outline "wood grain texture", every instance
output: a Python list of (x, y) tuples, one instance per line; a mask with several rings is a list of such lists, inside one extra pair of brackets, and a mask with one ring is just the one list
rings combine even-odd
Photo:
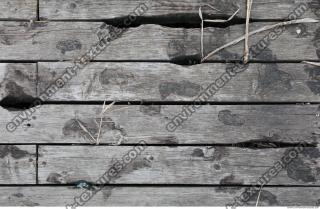
[[(139, 0), (111, 0), (106, 3), (104, 0), (85, 0), (81, 1), (61, 0), (40, 0), (40, 14), (41, 18), (58, 20), (65, 19), (108, 19), (117, 18), (129, 15), (139, 4), (144, 3), (150, 8), (144, 15), (144, 17), (164, 17), (171, 16), (172, 19), (183, 16), (189, 17), (189, 21), (199, 21), (198, 12), (198, 6), (209, 3), (220, 11), (213, 10), (207, 11), (208, 14), (224, 16), (231, 15), (233, 11), (236, 11), (238, 4), (241, 9), (237, 17), (245, 18), (246, 4), (245, 0), (238, 1), (234, 0), (223, 1), (213, 0), (209, 2), (204, 0), (180, 0), (176, 1), (172, 0), (159, 0), (155, 1)], [(304, 17), (317, 17), (319, 7), (319, 3), (316, 1), (305, 0), (299, 1), (292, 1), (288, 0), (276, 1), (257, 0), (253, 2), (252, 11), (252, 19), (284, 19), (302, 3), (312, 8), (305, 13)], [(194, 14), (194, 16), (190, 19), (190, 14)]]
[[(319, 133), (320, 122), (318, 105), (234, 105), (230, 106), (224, 105), (207, 105), (200, 108), (174, 132), (167, 131), (166, 126), (175, 116), (183, 111), (182, 106), (177, 105), (161, 106), (143, 106), (135, 105), (127, 106), (117, 105), (104, 115), (100, 137), (101, 143), (115, 143), (122, 139), (122, 144), (130, 144), (137, 143), (143, 139), (149, 144), (219, 144), (249, 142), (253, 144), (261, 142), (270, 143), (278, 142), (289, 143), (297, 143), (302, 141), (319, 144)], [(28, 115), (29, 120), (23, 122), (23, 124), (12, 133), (8, 132), (5, 128), (7, 123), (13, 119), (20, 112), (6, 110), (1, 108), (0, 124), (2, 136), (2, 143), (90, 143), (90, 136), (82, 130), (76, 120), (77, 119), (96, 137), (98, 133), (98, 127), (102, 105), (44, 105), (37, 109), (32, 116)], [(175, 124), (179, 121), (175, 119)]]
[(37, 95), (36, 90), (37, 80), (36, 82), (37, 77), (36, 64), (31, 64), (23, 63), (25, 64), (7, 63), (0, 63), (0, 101), (8, 101), (12, 102), (27, 101), (31, 99)]
[[(246, 187), (104, 187), (104, 189), (95, 195), (85, 206), (224, 206), (228, 203), (232, 202), (234, 197), (238, 196), (244, 191)], [(48, 187), (0, 187), (0, 204), (4, 206), (63, 206), (70, 204), (74, 201), (74, 197), (78, 197), (85, 190), (77, 189), (73, 187)], [(260, 196), (259, 206), (315, 206), (319, 198), (320, 187), (299, 187), (281, 188), (269, 187), (262, 190)], [(249, 206), (255, 206), (258, 195), (253, 195), (246, 204)]]
[[(65, 85), (54, 94), (48, 93), (48, 88), (53, 89), (52, 84), (58, 85), (56, 81), (59, 78), (65, 73), (67, 68), (74, 65), (68, 62), (64, 63), (53, 63), (39, 63), (39, 73), (38, 96), (43, 95), (51, 96), (45, 99), (51, 101), (139, 101), (202, 101), (204, 97), (199, 98), (210, 84), (215, 83), (217, 87), (222, 83), (226, 84), (217, 90), (215, 94), (204, 101), (251, 102), (281, 102), (319, 102), (320, 98), (318, 68), (305, 64), (251, 64), (246, 68), (241, 69), (232, 64), (207, 63), (199, 65), (185, 66), (163, 63), (91, 63), (84, 69), (71, 79), (66, 80)], [(232, 75), (228, 72), (231, 70), (240, 72)], [(219, 79), (223, 76), (223, 80)]]
[(1, 166), (0, 171), (0, 184), (36, 184), (36, 146), (32, 145), (0, 145), (0, 162)]
[[(98, 42), (99, 38), (96, 34), (97, 29), (102, 25), (98, 22), (35, 22), (31, 24), (18, 22), (2, 22), (0, 25), (1, 48), (3, 49), (0, 53), (1, 60), (71, 60), (76, 59), (85, 54), (90, 47)], [(94, 60), (123, 60), (127, 61), (134, 60), (156, 60), (177, 62), (182, 60), (191, 64), (200, 59), (200, 28), (187, 29), (185, 28), (173, 28), (156, 25), (143, 25), (136, 28), (131, 28), (124, 32), (122, 36), (111, 42), (110, 45)], [(318, 54), (319, 24), (310, 24), (300, 25), (299, 30), (295, 24), (287, 27), (276, 40), (265, 39), (268, 47), (253, 60), (273, 61), (278, 60), (319, 60)], [(231, 41), (244, 34), (244, 25), (236, 25), (225, 28), (206, 28), (204, 35), (205, 55), (226, 43)], [(240, 60), (243, 52), (243, 44), (240, 43), (236, 45), (228, 48), (209, 59), (211, 60)], [(251, 37), (250, 41), (251, 45), (256, 44), (261, 40), (265, 38), (269, 33), (267, 31), (258, 35)], [(250, 27), (253, 30), (272, 23), (252, 23)], [(271, 39), (275, 38), (275, 34), (273, 34)]]
[(31, 20), (35, 20), (37, 17), (37, 0), (1, 0), (0, 3), (0, 7), (1, 11), (0, 15), (0, 19), (20, 19), (27, 20), (25, 19)]
[[(290, 148), (272, 149), (252, 149), (221, 147), (207, 147), (187, 146), (181, 147), (149, 146), (139, 155), (120, 171), (119, 175), (110, 178), (112, 183), (135, 184), (220, 184), (257, 184), (259, 178), (280, 160), (289, 153)], [(119, 161), (120, 165), (124, 166), (128, 158), (127, 153), (136, 148), (128, 146), (60, 146), (40, 146), (39, 151), (39, 183), (44, 184), (48, 184), (52, 183), (63, 184), (75, 182), (81, 180), (85, 180), (89, 182), (96, 182), (106, 171), (109, 175), (113, 175), (109, 169)], [(319, 148), (303, 148), (303, 150), (285, 169), (280, 169), (280, 173), (271, 179), (270, 174), (266, 174), (264, 178), (272, 180), (268, 184), (275, 185), (319, 185), (320, 181), (319, 167), (320, 159), (320, 155)], [(114, 170), (119, 168), (115, 166)]]

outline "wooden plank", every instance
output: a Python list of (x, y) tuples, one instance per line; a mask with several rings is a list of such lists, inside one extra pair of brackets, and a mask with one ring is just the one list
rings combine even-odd
[[(97, 194), (84, 205), (87, 206), (175, 206), (224, 206), (233, 201), (233, 198), (241, 194), (241, 192), (245, 191), (245, 187), (104, 187), (104, 189)], [(71, 187), (42, 187), (0, 187), (0, 204), (4, 206), (62, 206), (72, 204), (75, 197), (80, 196), (84, 190)], [(259, 206), (314, 206), (318, 203), (320, 187), (296, 187), (284, 188), (268, 187), (261, 190), (259, 201)], [(255, 206), (257, 198), (257, 193), (249, 199), (246, 205), (251, 206)]]
[(0, 173), (0, 184), (36, 184), (36, 146), (28, 145), (0, 145), (0, 162), (1, 166)]
[[(144, 17), (165, 17), (170, 16), (173, 20), (185, 15), (185, 18), (189, 17), (188, 21), (199, 21), (198, 14), (198, 9), (200, 5), (209, 3), (217, 9), (208, 11), (206, 12), (215, 16), (219, 15), (231, 15), (233, 11), (236, 11), (237, 7), (236, 5), (239, 5), (241, 9), (236, 17), (245, 18), (246, 16), (246, 1), (244, 0), (239, 1), (235, 0), (225, 1), (213, 0), (209, 2), (204, 0), (180, 0), (176, 1), (172, 0), (161, 0), (149, 2), (145, 0), (109, 0), (107, 4), (104, 0), (87, 0), (76, 2), (69, 0), (40, 0), (40, 14), (41, 18), (58, 20), (69, 19), (109, 19), (122, 17), (127, 15), (136, 8), (139, 4), (144, 3), (150, 8), (144, 15)], [(252, 9), (252, 19), (283, 19), (288, 18), (289, 14), (294, 11), (301, 3), (312, 8), (312, 10), (308, 10), (304, 16), (305, 17), (319, 17), (316, 15), (319, 8), (318, 2), (308, 0), (296, 1), (285, 0), (279, 1), (273, 1), (257, 0), (253, 2)]]
[[(152, 146), (144, 147), (143, 151), (139, 148), (126, 146), (40, 146), (39, 153), (39, 183), (44, 184), (48, 184), (52, 183), (63, 184), (75, 182), (82, 180), (96, 183), (100, 177), (104, 175), (110, 179), (113, 183), (120, 184), (223, 184), (256, 184), (267, 180), (258, 180), (261, 176), (270, 180), (269, 184), (274, 185), (320, 185), (320, 179), (319, 167), (320, 159), (320, 153), (319, 148), (310, 148), (305, 147), (298, 157), (283, 169), (279, 169), (279, 163), (276, 169), (280, 172), (273, 171), (273, 173), (279, 173), (272, 178), (268, 170), (275, 165), (285, 156), (287, 158), (290, 148), (272, 149), (252, 149), (221, 147), (208, 147), (188, 146), (178, 147)], [(115, 176), (111, 174), (115, 169), (120, 170), (117, 165), (121, 165), (120, 174)], [(133, 153), (136, 158), (130, 157), (131, 163), (127, 164), (129, 153)], [(112, 172), (110, 170), (111, 166), (116, 166)]]
[(14, 19), (33, 20), (37, 19), (37, 0), (1, 0), (0, 3), (1, 12), (0, 15), (0, 19)]
[[(303, 140), (309, 143), (319, 143), (319, 110), (318, 105), (220, 105), (205, 105), (200, 108), (174, 132), (168, 132), (167, 125), (172, 130), (167, 124), (174, 120), (174, 124), (179, 124), (180, 118), (174, 119), (177, 114), (184, 115), (183, 106), (176, 105), (148, 106), (131, 105), (129, 106), (114, 106), (111, 111), (106, 113), (103, 119), (109, 122), (103, 122), (100, 137), (100, 143), (115, 143), (122, 139), (122, 144), (129, 144), (138, 143), (142, 138), (149, 144), (219, 144), (249, 142), (253, 145), (261, 142), (272, 143), (276, 142), (291, 143), (297, 143)], [(90, 136), (82, 130), (76, 120), (77, 119), (89, 130), (93, 136), (97, 137), (102, 105), (43, 105), (33, 113), (27, 112), (28, 121), (24, 121), (22, 125), (16, 129), (14, 133), (8, 132), (5, 128), (10, 121), (18, 125), (22, 118), (12, 119), (20, 113), (15, 111), (10, 111), (0, 108), (0, 131), (2, 135), (2, 143), (90, 143)]]
[[(2, 45), (2, 50), (0, 54), (1, 59), (6, 60), (73, 60), (85, 54), (90, 48), (90, 47), (98, 42), (99, 38), (96, 34), (96, 30), (102, 25), (98, 22), (36, 22), (32, 24), (17, 22), (0, 22)], [(136, 28), (131, 28), (124, 32), (121, 37), (111, 42), (110, 45), (94, 60), (157, 60), (177, 62), (182, 60), (191, 63), (200, 58), (200, 28), (172, 28), (155, 25), (143, 25)], [(318, 60), (318, 33), (319, 24), (303, 24), (299, 30), (296, 25), (288, 26), (281, 36), (272, 41), (268, 38), (267, 42), (270, 42), (269, 50), (265, 50), (255, 60), (271, 61), (278, 60)], [(244, 25), (236, 25), (225, 28), (206, 28), (204, 34), (205, 55), (224, 44), (233, 40), (244, 34)], [(243, 53), (243, 44), (240, 43), (221, 52), (209, 60), (240, 60)], [(251, 38), (250, 43), (255, 44), (269, 34), (267, 31)], [(265, 25), (275, 24), (273, 23), (252, 23), (250, 28), (254, 30)]]
[(28, 63), (21, 64), (11, 63), (0, 63), (0, 101), (5, 102), (13, 103), (20, 102), (26, 102), (31, 100), (37, 95), (36, 90), (37, 86), (36, 78), (37, 80), (36, 64)]
[[(318, 73), (318, 68), (305, 64), (269, 64), (250, 64), (247, 70), (243, 69), (237, 68), (235, 64), (208, 63), (199, 65), (183, 66), (165, 63), (90, 63), (86, 68), (82, 70), (74, 76), (66, 71), (67, 67), (72, 67), (73, 63), (51, 63), (39, 63), (39, 78), (38, 93), (44, 100), (55, 101), (102, 101), (106, 100), (111, 101), (199, 101), (258, 102), (320, 102), (320, 97)], [(212, 83), (216, 83), (215, 87), (216, 93), (209, 98), (203, 99), (203, 96), (199, 98)], [(237, 72), (245, 71), (241, 73), (230, 74), (225, 72), (232, 69)], [(57, 87), (61, 82), (64, 84), (62, 89)], [(63, 77), (64, 80), (58, 83), (57, 79)], [(58, 89), (55, 94), (51, 93), (55, 88)], [(219, 89), (220, 84), (226, 84)]]

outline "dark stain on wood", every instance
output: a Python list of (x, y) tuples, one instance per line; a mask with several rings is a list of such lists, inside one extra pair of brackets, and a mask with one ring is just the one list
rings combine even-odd
[[(277, 199), (277, 196), (272, 193), (269, 191), (265, 190), (261, 190), (259, 200), (259, 206), (276, 206), (280, 205), (280, 204)], [(258, 191), (249, 196), (251, 197), (249, 199), (247, 202), (247, 205), (256, 205), (257, 199), (258, 199), (259, 191)]]
[(193, 83), (189, 81), (184, 80), (180, 82), (164, 82), (160, 83), (159, 87), (159, 91), (162, 99), (165, 99), (172, 94), (174, 94), (180, 96), (189, 97), (193, 97), (197, 96), (201, 89), (202, 89), (200, 85)]
[(242, 185), (244, 183), (243, 180), (237, 180), (233, 174), (231, 174), (227, 176), (220, 180), (219, 184), (224, 185)]
[(219, 112), (218, 117), (219, 121), (226, 125), (235, 126), (242, 126), (245, 122), (245, 120), (238, 115), (236, 114), (231, 114), (233, 113), (229, 110), (223, 110)]
[(55, 184), (62, 184), (67, 183), (65, 178), (60, 174), (56, 173), (50, 173), (46, 180), (48, 182)]
[(258, 85), (256, 91), (256, 93), (263, 97), (267, 95), (276, 94), (284, 94), (291, 90), (292, 88), (293, 77), (288, 73), (285, 72), (278, 69), (278, 65), (274, 63), (275, 64), (269, 64), (264, 66), (264, 68), (260, 69), (259, 68)]
[(162, 136), (160, 137), (150, 137), (152, 138), (149, 140), (154, 141), (161, 143), (162, 144), (175, 145), (179, 144), (179, 143), (178, 139), (174, 136)]
[(12, 196), (20, 198), (25, 196), (21, 193), (15, 193), (13, 194), (12, 195)]
[(64, 54), (69, 51), (80, 50), (82, 48), (82, 44), (81, 44), (80, 40), (76, 40), (78, 39), (74, 40), (64, 40), (60, 41), (56, 44), (56, 48), (61, 51), (62, 54)]
[(120, 85), (118, 86), (126, 85), (128, 84), (130, 79), (134, 79), (134, 75), (131, 73), (128, 74), (123, 72), (123, 70), (121, 69), (106, 68), (105, 70), (101, 72), (99, 76), (99, 80), (102, 85), (111, 85), (109, 84), (116, 85)]
[[(293, 159), (291, 163), (286, 167), (288, 177), (289, 177), (297, 181), (300, 181), (308, 183), (313, 182), (317, 182), (320, 178), (320, 174), (319, 167), (318, 163), (320, 159), (320, 153), (318, 148), (307, 147), (306, 146), (300, 154), (299, 154), (297, 158)], [(287, 149), (285, 153), (287, 156), (291, 149)]]
[(200, 157), (204, 159), (206, 161), (219, 161), (223, 159), (221, 158), (227, 157), (229, 154), (228, 150), (224, 147), (207, 147), (203, 149), (199, 148), (195, 148), (191, 154), (192, 157)]
[(0, 158), (3, 158), (7, 156), (12, 155), (10, 156), (16, 159), (19, 159), (31, 156), (32, 154), (24, 150), (22, 150), (16, 146), (12, 145), (0, 145)]
[(311, 8), (311, 11), (318, 17), (320, 17), (320, 1), (318, 0), (312, 0), (312, 1), (307, 3), (309, 8)]
[(305, 67), (305, 71), (308, 73), (310, 81), (307, 81), (306, 83), (309, 89), (316, 95), (320, 95), (320, 71), (319, 67), (309, 67), (307, 64)]
[(320, 28), (319, 28), (315, 31), (315, 35), (313, 40), (313, 44), (316, 50), (317, 57), (320, 58)]
[[(79, 122), (89, 131), (92, 136), (96, 136), (98, 134), (99, 128), (100, 118), (89, 118), (80, 120), (77, 121), (76, 119), (72, 119), (66, 122), (64, 126), (62, 131), (63, 135), (68, 136), (77, 137), (81, 137), (85, 139), (91, 139), (90, 135), (87, 133), (80, 127)], [(114, 130), (119, 131), (122, 136), (126, 136), (127, 135), (125, 130), (118, 125), (109, 117), (104, 117), (102, 122), (101, 131), (101, 136), (108, 131)]]
[(152, 116), (159, 115), (161, 112), (161, 105), (141, 105), (140, 108), (140, 112), (141, 112), (146, 115)]

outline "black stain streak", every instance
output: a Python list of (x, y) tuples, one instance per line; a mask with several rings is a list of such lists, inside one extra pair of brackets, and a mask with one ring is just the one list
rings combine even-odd
[(183, 80), (185, 81), (177, 82), (162, 82), (159, 86), (159, 91), (162, 99), (165, 99), (172, 94), (179, 95), (179, 96), (192, 97), (197, 96), (201, 89), (201, 86), (192, 82)]
[(310, 80), (306, 82), (307, 85), (310, 90), (316, 95), (320, 95), (320, 72), (319, 67), (310, 67), (307, 65), (305, 65), (305, 72), (307, 72)]
[[(319, 167), (317, 161), (319, 161), (320, 155), (319, 149), (317, 148), (308, 147), (304, 147), (302, 152), (299, 153), (298, 157), (294, 159), (288, 164), (287, 169), (286, 167), (288, 177), (289, 177), (297, 181), (301, 181), (306, 183), (315, 182), (319, 179), (320, 174), (319, 171)], [(291, 149), (287, 149), (284, 155), (287, 156)]]
[[(277, 199), (277, 196), (266, 190), (261, 190), (260, 193), (259, 202), (259, 206), (274, 206), (279, 205), (279, 203)], [(258, 199), (259, 191), (258, 191), (254, 193), (253, 193), (250, 197), (246, 204), (249, 205), (256, 205), (257, 199)]]
[(82, 47), (82, 45), (80, 41), (78, 40), (62, 40), (57, 43), (56, 48), (61, 51), (62, 54), (64, 54), (69, 51), (80, 50)]
[(22, 150), (16, 146), (12, 145), (0, 145), (0, 158), (3, 158), (9, 155), (16, 159), (19, 159), (31, 156), (32, 154), (29, 153), (29, 152)]
[(220, 121), (226, 125), (235, 126), (242, 126), (245, 122), (246, 121), (239, 116), (240, 115), (232, 114), (230, 110), (221, 110), (218, 115), (219, 121)]
[(161, 105), (141, 105), (140, 108), (140, 112), (142, 112), (144, 114), (151, 116), (159, 115), (161, 112)]

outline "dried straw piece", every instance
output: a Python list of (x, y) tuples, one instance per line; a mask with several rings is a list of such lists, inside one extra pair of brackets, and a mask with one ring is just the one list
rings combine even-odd
[(245, 42), (244, 57), (244, 61), (243, 59), (244, 64), (248, 64), (247, 63), (249, 60), (249, 25), (251, 13), (252, 4), (253, 0), (247, 0), (247, 8), (246, 21)]
[(319, 66), (320, 68), (320, 62), (314, 62), (304, 61), (301, 63), (311, 64), (309, 65)]
[[(264, 31), (270, 30), (277, 27), (280, 27), (293, 24), (306, 23), (315, 23), (319, 22), (318, 20), (310, 18), (303, 18), (305, 19), (300, 19), (288, 21), (283, 22), (272, 25), (265, 26), (261, 28), (256, 30), (249, 33), (248, 36), (251, 36)], [(242, 36), (238, 38), (218, 48), (210, 53), (205, 57), (200, 61), (203, 62), (218, 52), (228, 47), (236, 44), (245, 39), (245, 36)]]
[(91, 137), (90, 141), (91, 143), (95, 143), (96, 141), (94, 137), (92, 135), (82, 123), (77, 119), (76, 120), (78, 123), (81, 129), (85, 132)]
[(106, 106), (106, 104), (105, 106), (106, 101), (104, 101), (102, 109), (100, 116), (100, 121), (99, 125), (98, 134), (96, 140), (96, 142), (97, 146), (100, 142), (100, 136), (102, 125), (103, 115), (106, 111), (110, 111), (113, 106), (116, 103), (114, 102), (113, 102), (110, 104)]
[[(203, 17), (202, 12), (202, 8), (200, 5), (199, 10), (199, 16), (201, 20), (201, 37), (200, 41), (201, 47), (200, 45), (201, 53), (201, 60), (204, 56), (204, 46), (203, 42), (204, 28), (204, 22), (219, 23), (225, 23), (231, 21), (240, 10), (240, 9), (239, 5), (237, 11), (236, 11), (226, 20), (217, 19), (215, 20), (204, 20)], [(221, 11), (215, 8), (209, 4), (204, 4), (204, 6), (207, 6), (214, 10), (221, 12)]]
[(258, 195), (256, 205), (256, 207), (258, 207), (260, 196), (263, 185), (261, 185)]

